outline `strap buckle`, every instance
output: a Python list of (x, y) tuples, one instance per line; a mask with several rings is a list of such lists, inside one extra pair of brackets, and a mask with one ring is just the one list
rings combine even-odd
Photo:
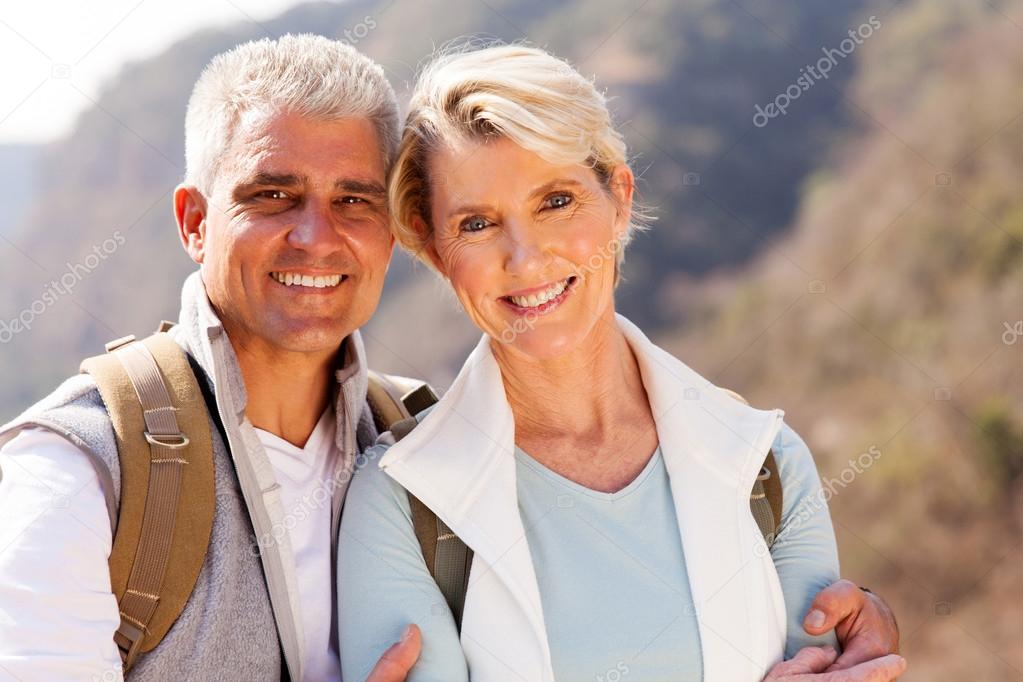
[(144, 631), (129, 621), (123, 613), (120, 624), (113, 637), (118, 648), (125, 672), (132, 667), (139, 653), (145, 635)]
[(186, 435), (180, 433), (174, 434), (153, 434), (148, 431), (144, 431), (145, 440), (151, 444), (173, 450), (187, 447), (190, 441)]
[(136, 341), (136, 337), (133, 335), (128, 335), (111, 341), (105, 344), (105, 348), (106, 352), (110, 353), (132, 342)]

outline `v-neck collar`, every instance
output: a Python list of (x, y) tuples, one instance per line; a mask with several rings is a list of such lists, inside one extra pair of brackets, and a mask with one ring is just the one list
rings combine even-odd
[(264, 429), (253, 427), (260, 435), (261, 439), (268, 441), (277, 449), (286, 452), (290, 455), (306, 458), (309, 454), (314, 454), (322, 450), (327, 440), (331, 435), (332, 422), (334, 418), (334, 408), (328, 405), (320, 417), (303, 446), (298, 446), (276, 434)]

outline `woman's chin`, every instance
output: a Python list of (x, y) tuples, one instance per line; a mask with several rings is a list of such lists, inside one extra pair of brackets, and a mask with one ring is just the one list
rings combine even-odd
[(576, 325), (556, 324), (542, 324), (537, 327), (513, 334), (503, 334), (495, 339), (507, 349), (519, 355), (540, 361), (556, 359), (565, 355), (579, 348), (586, 336), (586, 331), (581, 329)]

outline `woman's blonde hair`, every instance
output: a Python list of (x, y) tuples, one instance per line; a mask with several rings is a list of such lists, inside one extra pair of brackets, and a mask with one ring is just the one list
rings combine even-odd
[[(430, 217), (428, 163), (430, 154), (444, 144), (462, 140), (495, 137), (506, 138), (556, 165), (584, 164), (590, 166), (606, 186), (615, 167), (627, 163), (626, 145), (621, 134), (614, 128), (604, 95), (587, 79), (566, 62), (542, 50), (521, 45), (494, 45), (480, 48), (469, 47), (445, 52), (431, 61), (421, 73), (415, 86), (389, 184), (392, 232), (403, 247), (431, 266), (423, 251), (434, 233)], [(622, 242), (617, 247), (618, 259), (635, 229), (642, 227), (643, 213), (633, 210), (633, 219)], [(415, 217), (420, 217), (426, 230), (416, 229)]]

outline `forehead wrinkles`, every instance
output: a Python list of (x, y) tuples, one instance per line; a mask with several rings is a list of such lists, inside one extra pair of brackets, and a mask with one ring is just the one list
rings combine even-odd
[(272, 155), (275, 144), (274, 136), (267, 130), (246, 130), (238, 129), (233, 137), (231, 144), (227, 147), (225, 155), (221, 162), (219, 172), (214, 184), (227, 192), (231, 191), (234, 185), (243, 180)]

